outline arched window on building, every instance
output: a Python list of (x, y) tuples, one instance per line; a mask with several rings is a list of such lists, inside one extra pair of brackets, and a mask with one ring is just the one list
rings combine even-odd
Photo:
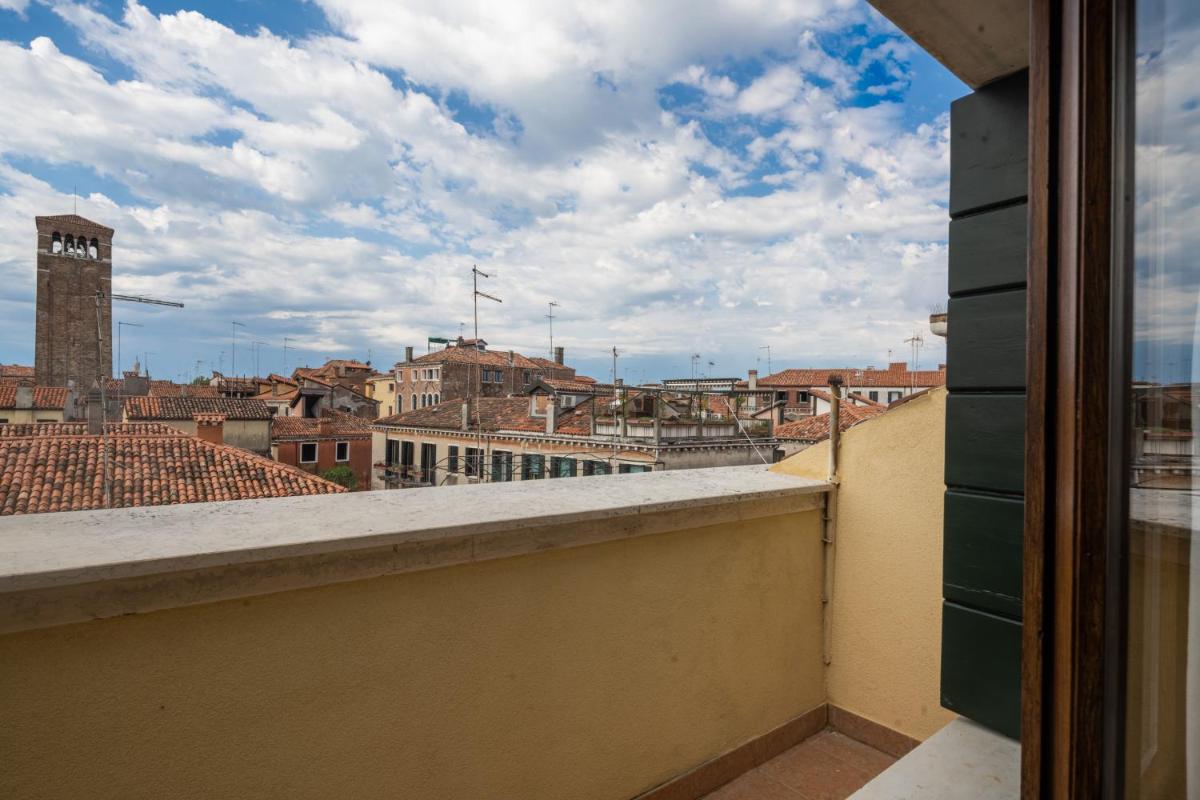
[(88, 252), (87, 254), (89, 258), (94, 260), (99, 258), (99, 252), (98, 241), (96, 238), (92, 238), (89, 243), (88, 248)]
[(58, 232), (53, 232), (50, 247), (50, 252), (53, 254), (61, 254), (63, 251), (63, 242), (61, 234)]
[(433, 401), (434, 405), (436, 405), (440, 403), (440, 394), (435, 393)]
[(73, 236), (68, 234), (65, 238), (64, 251), (67, 255), (75, 255), (75, 241)]
[(416, 410), (418, 406), (418, 399), (415, 393), (411, 397), (411, 410)]

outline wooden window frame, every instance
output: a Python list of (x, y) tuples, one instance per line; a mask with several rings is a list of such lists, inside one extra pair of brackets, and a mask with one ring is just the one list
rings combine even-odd
[(1130, 339), (1125, 210), (1119, 211), (1115, 195), (1129, 171), (1125, 134), (1129, 109), (1121, 105), (1128, 82), (1132, 0), (1044, 0), (1030, 3), (1030, 63), (1025, 488), (1021, 721), (1022, 798), (1117, 798), (1123, 795), (1125, 553), (1127, 520), (1127, 422)]

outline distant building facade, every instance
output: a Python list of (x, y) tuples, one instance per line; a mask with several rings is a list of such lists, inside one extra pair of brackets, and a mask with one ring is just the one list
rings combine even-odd
[(878, 403), (887, 405), (923, 390), (946, 385), (946, 367), (941, 363), (936, 370), (910, 370), (905, 362), (893, 362), (885, 369), (873, 368), (787, 369), (759, 378), (756, 370), (751, 370), (747, 380), (739, 382), (739, 388), (774, 391), (776, 399), (784, 401), (786, 417), (790, 419), (816, 415), (828, 410), (828, 403), (820, 395), (827, 392), (830, 377), (840, 377), (847, 399), (860, 404)]
[(703, 413), (686, 414), (658, 395), (617, 387), (615, 394), (587, 396), (579, 384), (569, 384), (562, 393), (549, 387), (547, 382), (540, 382), (525, 396), (478, 398), (470, 402), (448, 401), (379, 420), (373, 428), (374, 489), (494, 482), (769, 463), (776, 459), (770, 421), (739, 423), (731, 419), (720, 420)]
[(36, 272), (35, 383), (40, 386), (73, 386), (83, 393), (96, 381), (108, 379), (112, 374), (111, 313), (112, 229), (74, 214), (35, 217), (37, 233)]
[(123, 422), (158, 422), (190, 435), (199, 435), (197, 415), (219, 415), (223, 418), (221, 442), (263, 455), (269, 455), (271, 448), (271, 428), (272, 410), (261, 400), (214, 397), (151, 396), (127, 397), (123, 404)]
[(579, 380), (593, 381), (576, 376), (576, 370), (564, 364), (564, 347), (555, 347), (553, 360), (537, 357), (531, 358), (511, 350), (489, 350), (486, 340), (460, 338), (444, 348), (418, 357), (413, 357), (413, 347), (406, 348), (406, 361), (395, 363), (395, 413), (408, 412), (447, 401), (463, 400), (469, 397), (508, 397), (526, 392), (538, 379)]
[(355, 490), (371, 489), (372, 445), (372, 432), (369, 422), (348, 414), (330, 413), (317, 418), (278, 416), (272, 420), (271, 453), (275, 460), (313, 474), (319, 475), (332, 468), (343, 466), (351, 470), (356, 480)]

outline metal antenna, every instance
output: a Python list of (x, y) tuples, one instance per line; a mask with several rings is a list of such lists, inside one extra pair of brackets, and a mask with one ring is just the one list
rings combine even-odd
[(773, 374), (771, 359), (771, 345), (767, 344), (769, 345), (760, 346), (758, 350), (767, 350), (768, 368), (768, 375)]
[(231, 368), (230, 375), (232, 376), (236, 376), (236, 333), (238, 327), (246, 327), (242, 323), (235, 321), (231, 321), (232, 335)]
[(118, 321), (118, 348), (117, 371), (118, 375), (122, 375), (122, 359), (121, 355), (122, 349), (121, 345), (122, 337), (122, 331), (123, 327), (137, 327), (142, 328), (144, 325), (136, 323), (122, 321)]
[(261, 347), (267, 345), (267, 342), (259, 341), (251, 341), (251, 345), (253, 349), (255, 362), (255, 378), (260, 377), (260, 361)]
[(287, 355), (289, 347), (288, 343), (292, 340), (290, 337), (284, 337), (283, 342), (283, 372), (284, 376), (287, 376), (288, 368), (288, 359)]
[(549, 321), (550, 351), (550, 358), (554, 359), (553, 330), (553, 320), (554, 316), (553, 309), (559, 305), (556, 301), (551, 301), (548, 304), (549, 312), (546, 317)]
[(150, 374), (149, 367), (149, 356), (159, 354), (155, 351), (144, 351), (143, 355), (145, 363), (145, 373), (148, 379)]
[(478, 278), (481, 276), (486, 278), (491, 277), (489, 274), (479, 270), (477, 266), (472, 265), (474, 309), (474, 336), (477, 346), (479, 337), (478, 322), (478, 298), (483, 297), (498, 303), (503, 303), (501, 299), (478, 290)]

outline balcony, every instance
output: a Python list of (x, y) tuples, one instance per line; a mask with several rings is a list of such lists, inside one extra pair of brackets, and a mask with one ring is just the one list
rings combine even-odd
[(954, 718), (938, 705), (942, 438), (943, 394), (912, 402), (845, 434), (839, 484), (824, 481), (827, 448), (814, 447), (775, 467), (740, 467), (111, 511), (50, 514), (0, 520), (0, 663), (4, 663), (1, 794), (6, 797), (244, 797), (568, 798), (845, 797), (906, 754)]

